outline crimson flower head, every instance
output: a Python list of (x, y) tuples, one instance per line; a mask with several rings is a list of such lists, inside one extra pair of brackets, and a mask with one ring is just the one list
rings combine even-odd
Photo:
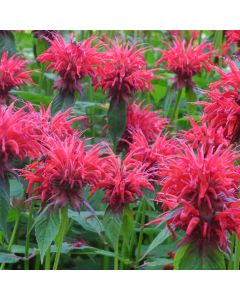
[[(232, 45), (236, 45), (239, 48), (240, 46), (240, 30), (227, 30), (225, 34), (226, 38), (226, 42), (223, 45), (223, 51), (226, 55), (230, 49)], [(238, 55), (240, 50), (238, 49), (236, 53)]]
[(99, 166), (101, 154), (100, 155), (101, 146), (97, 145), (89, 149), (84, 143), (85, 142), (74, 135), (62, 141), (56, 135), (46, 143), (46, 148), (49, 150), (44, 153), (44, 158), (25, 167), (21, 172), (22, 175), (28, 183), (27, 193), (35, 198), (40, 199), (44, 205), (48, 205), (55, 209), (63, 207), (69, 204), (76, 210), (80, 209), (81, 204), (87, 205), (85, 200), (82, 195), (83, 187), (95, 185), (102, 174), (98, 166)]
[(240, 71), (236, 64), (231, 60), (229, 59), (227, 60), (226, 60), (228, 67), (229, 65), (230, 70), (229, 72), (225, 72), (221, 69), (217, 67), (215, 67), (216, 72), (218, 72), (219, 73), (221, 77), (218, 81), (214, 82), (209, 85), (211, 90), (214, 90), (219, 88), (221, 90), (225, 90), (226, 88), (227, 87), (233, 90), (239, 91), (238, 90), (240, 83)]
[(198, 150), (197, 149), (202, 146), (204, 149), (204, 153), (208, 152), (208, 149), (212, 147), (218, 148), (218, 146), (226, 147), (229, 145), (229, 141), (225, 138), (224, 132), (224, 128), (220, 127), (216, 129), (215, 127), (207, 126), (205, 122), (200, 123), (196, 123), (193, 119), (190, 119), (191, 128), (187, 131), (184, 131), (180, 133), (181, 138), (183, 138), (187, 143), (187, 144), (191, 145), (194, 150)]
[(42, 63), (49, 63), (47, 70), (53, 69), (54, 72), (57, 73), (60, 78), (55, 83), (55, 87), (63, 91), (66, 91), (71, 94), (75, 91), (81, 92), (82, 90), (80, 82), (81, 79), (87, 76), (93, 77), (95, 73), (95, 67), (100, 65), (101, 61), (99, 54), (97, 51), (99, 47), (99, 44), (93, 46), (92, 44), (95, 39), (94, 37), (89, 38), (84, 41), (80, 43), (72, 40), (66, 44), (62, 36), (58, 34), (53, 40), (48, 39), (50, 47), (40, 55), (36, 59)]
[(27, 157), (30, 157), (31, 159), (40, 157), (40, 149), (39, 145), (35, 139), (34, 135), (31, 134), (31, 126), (28, 121), (29, 111), (29, 106), (27, 105), (22, 108), (18, 110), (14, 109), (14, 102), (8, 107), (1, 105), (0, 108), (0, 177), (4, 176), (6, 172), (11, 172), (11, 164), (14, 159), (21, 161)]
[(120, 141), (117, 148), (118, 151), (122, 151), (123, 149), (128, 147), (128, 143), (132, 141), (132, 131), (141, 131), (149, 142), (154, 141), (158, 135), (160, 135), (165, 128), (168, 122), (166, 118), (159, 118), (159, 111), (152, 111), (152, 105), (146, 105), (142, 108), (142, 102), (138, 104), (134, 103), (128, 107), (126, 128), (121, 140)]
[(174, 83), (177, 89), (180, 89), (186, 86), (192, 87), (196, 84), (192, 81), (192, 77), (197, 74), (204, 68), (208, 73), (211, 69), (212, 64), (210, 60), (213, 54), (213, 46), (209, 43), (202, 43), (196, 46), (193, 45), (193, 41), (192, 38), (187, 46), (185, 40), (181, 41), (175, 37), (172, 45), (165, 43), (168, 49), (166, 50), (160, 50), (163, 54), (161, 58), (157, 62), (157, 64), (161, 64), (162, 62), (166, 62), (166, 66), (167, 70), (176, 74), (174, 81)]
[(161, 191), (158, 196), (158, 200), (163, 202), (163, 207), (166, 211), (161, 218), (152, 223), (159, 222), (166, 218), (169, 229), (174, 233), (173, 228), (179, 228), (186, 232), (186, 236), (182, 241), (182, 243), (194, 242), (199, 247), (200, 251), (204, 251), (205, 246), (210, 247), (219, 247), (226, 251), (228, 250), (228, 239), (227, 232), (231, 233), (236, 232), (240, 238), (240, 201), (236, 199), (240, 177), (239, 168), (234, 164), (238, 156), (231, 148), (223, 149), (219, 146), (216, 150), (210, 147), (207, 155), (204, 151), (203, 147), (194, 152), (190, 146), (182, 145), (183, 152), (174, 160), (170, 160), (166, 167), (165, 180)]
[(143, 164), (147, 173), (149, 174), (149, 180), (154, 182), (158, 182), (160, 185), (162, 179), (161, 172), (167, 161), (169, 159), (176, 156), (178, 152), (178, 141), (175, 139), (169, 139), (166, 135), (162, 136), (158, 136), (153, 143), (149, 143), (144, 134), (140, 131), (132, 131), (132, 143), (129, 144), (129, 155), (137, 161)]
[(124, 205), (131, 203), (135, 203), (142, 197), (143, 193), (142, 189), (145, 188), (145, 189), (154, 190), (148, 179), (150, 173), (146, 172), (144, 165), (133, 160), (131, 156), (127, 155), (123, 161), (121, 162), (120, 158), (118, 157), (109, 149), (109, 155), (103, 159), (101, 163), (102, 177), (97, 186), (97, 189), (103, 189), (105, 193), (103, 201), (109, 204), (109, 208), (112, 212), (117, 213), (122, 211)]
[(9, 94), (10, 90), (14, 88), (20, 88), (21, 85), (26, 85), (29, 81), (29, 83), (33, 84), (32, 80), (30, 76), (30, 74), (34, 71), (27, 71), (26, 69), (27, 61), (23, 60), (19, 57), (15, 56), (10, 56), (12, 57), (8, 58), (8, 52), (3, 52), (0, 61), (0, 104), (5, 104), (5, 103), (7, 99), (10, 95)]
[(60, 111), (55, 114), (57, 115), (52, 116), (50, 111), (51, 109), (51, 105), (47, 109), (43, 105), (38, 113), (32, 106), (31, 112), (28, 116), (29, 120), (29, 124), (32, 124), (31, 129), (32, 129), (32, 133), (38, 141), (44, 144), (44, 141), (50, 137), (48, 136), (54, 135), (58, 137), (59, 139), (63, 140), (68, 137), (74, 134), (75, 131), (71, 125), (76, 121), (84, 120), (87, 118), (84, 116), (71, 117), (70, 112), (71, 114), (71, 109), (69, 109), (64, 112)]
[(224, 138), (228, 141), (234, 143), (239, 143), (240, 139), (240, 98), (238, 94), (238, 91), (234, 90), (230, 90), (229, 88), (224, 87), (225, 91), (221, 93), (219, 90), (215, 90), (208, 92), (208, 97), (209, 95), (210, 102), (205, 101), (201, 103), (204, 107), (204, 112), (202, 118), (202, 120), (209, 123), (209, 126), (215, 130), (216, 133), (222, 131)]
[(142, 92), (149, 91), (152, 87), (151, 81), (156, 77), (153, 73), (154, 70), (147, 69), (147, 64), (143, 54), (147, 50), (143, 48), (137, 49), (139, 44), (133, 44), (131, 47), (128, 43), (124, 46), (123, 40), (121, 43), (116, 38), (115, 42), (110, 41), (110, 46), (106, 45), (106, 52), (103, 54), (104, 60), (103, 68), (99, 69), (99, 73), (95, 81), (95, 89), (101, 87), (106, 94), (112, 99), (117, 102), (121, 100), (128, 102), (130, 97), (134, 93), (140, 91)]

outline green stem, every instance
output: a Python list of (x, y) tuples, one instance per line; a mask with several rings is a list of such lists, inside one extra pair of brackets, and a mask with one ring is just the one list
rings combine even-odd
[(35, 270), (40, 270), (40, 254), (38, 250), (36, 251), (35, 262)]
[(68, 223), (68, 209), (69, 208), (65, 207), (61, 209), (61, 222), (59, 231), (58, 235), (56, 239), (56, 244), (57, 250), (54, 262), (53, 269), (53, 270), (57, 270), (58, 268), (61, 252), (63, 240), (67, 229)]
[[(109, 258), (107, 256), (103, 256), (103, 270), (108, 270), (109, 268)], [(109, 250), (107, 244), (104, 248), (105, 251), (108, 251)]]
[(118, 259), (119, 253), (119, 249), (118, 245), (119, 246), (118, 244), (119, 240), (117, 240), (114, 251), (114, 270), (118, 270), (118, 264), (119, 260)]
[(44, 269), (46, 270), (50, 270), (51, 255), (51, 247), (49, 247), (46, 253), (45, 260), (45, 264)]
[(141, 250), (143, 239), (144, 229), (145, 213), (147, 205), (146, 201), (144, 199), (142, 203), (142, 208), (141, 212), (142, 212), (140, 223), (140, 231), (138, 243), (137, 247), (136, 260), (136, 264), (138, 267), (140, 259), (141, 255)]
[(177, 99), (174, 107), (173, 114), (175, 128), (177, 126), (177, 122), (178, 118), (180, 105), (181, 104), (181, 100), (182, 90), (184, 89), (180, 89), (178, 92)]
[[(14, 242), (18, 227), (20, 218), (20, 211), (17, 211), (16, 219), (15, 222), (13, 230), (11, 236), (7, 249), (8, 252), (12, 251), (11, 250), (11, 248)], [(0, 269), (3, 270), (5, 266), (5, 263), (3, 263), (2, 262), (1, 267)]]
[(240, 256), (240, 242), (237, 236), (236, 235), (235, 250), (234, 267), (234, 270), (239, 270)]
[(233, 270), (233, 256), (235, 241), (235, 235), (232, 235), (231, 238), (231, 243), (230, 247), (231, 257), (228, 263), (228, 270)]
[(24, 266), (24, 270), (29, 270), (29, 260), (28, 260), (30, 244), (30, 238), (31, 228), (32, 224), (33, 216), (34, 203), (32, 201), (30, 204), (28, 217), (27, 224), (26, 240), (25, 247), (25, 257)]

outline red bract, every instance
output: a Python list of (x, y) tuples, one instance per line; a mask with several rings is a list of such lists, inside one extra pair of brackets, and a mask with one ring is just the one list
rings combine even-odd
[(35, 158), (40, 156), (40, 148), (37, 142), (34, 137), (31, 133), (31, 129), (28, 120), (29, 110), (29, 106), (27, 105), (22, 108), (18, 110), (13, 109), (14, 104), (12, 104), (8, 107), (0, 106), (0, 166), (0, 177), (4, 176), (6, 171), (7, 172), (11, 171), (11, 167), (10, 165), (13, 159), (17, 159), (21, 162), (25, 157)]
[(112, 99), (117, 102), (123, 100), (128, 102), (130, 96), (138, 91), (143, 91), (141, 92), (149, 91), (152, 87), (151, 81), (156, 77), (153, 73), (154, 70), (148, 70), (146, 61), (143, 55), (146, 50), (147, 49), (141, 48), (137, 50), (138, 45), (136, 44), (129, 46), (128, 42), (125, 47), (123, 42), (119, 42), (116, 38), (115, 42), (110, 41), (111, 46), (106, 46), (106, 51), (103, 55), (105, 61), (101, 69), (99, 69), (99, 74), (95, 81), (95, 89), (101, 87), (106, 94)]
[(36, 112), (32, 106), (31, 114), (29, 114), (29, 124), (32, 123), (32, 130), (34, 135), (36, 139), (42, 143), (51, 135), (55, 135), (62, 140), (74, 134), (74, 130), (71, 125), (76, 121), (82, 120), (87, 117), (81, 116), (70, 118), (71, 108), (64, 112), (59, 111), (56, 115), (52, 116), (50, 111), (51, 107), (49, 106), (47, 110), (43, 105), (39, 111), (41, 112)]
[(33, 84), (32, 80), (30, 76), (30, 74), (34, 71), (28, 71), (26, 70), (26, 66), (28, 62), (25, 60), (23, 60), (19, 57), (15, 56), (8, 58), (8, 52), (3, 52), (1, 57), (0, 64), (0, 104), (5, 104), (5, 103), (7, 99), (10, 95), (9, 94), (10, 90), (14, 88), (20, 88), (21, 85), (26, 85), (29, 81), (29, 83)]
[(183, 145), (183, 153), (177, 157), (175, 161), (170, 161), (166, 168), (165, 179), (161, 192), (158, 196), (158, 200), (163, 202), (165, 209), (170, 209), (170, 212), (167, 211), (164, 216), (155, 222), (161, 221), (166, 217), (169, 228), (173, 230), (172, 226), (182, 229), (186, 232), (186, 236), (181, 242), (195, 242), (200, 248), (206, 245), (214, 247), (220, 246), (226, 252), (228, 243), (227, 231), (231, 233), (234, 231), (240, 236), (240, 201), (236, 199), (240, 176), (239, 169), (234, 164), (237, 158), (236, 153), (229, 148), (224, 150), (219, 146), (216, 150), (209, 148), (208, 154), (204, 153), (204, 148), (198, 149), (196, 154), (189, 146)]
[(187, 131), (184, 131), (179, 134), (187, 143), (191, 145), (193, 149), (197, 149), (202, 146), (203, 146), (204, 152), (207, 153), (209, 149), (209, 148), (213, 147), (218, 148), (218, 146), (226, 147), (229, 145), (229, 141), (225, 138), (224, 132), (224, 128), (221, 127), (217, 128), (209, 126), (207, 126), (204, 122), (200, 123), (193, 122), (195, 121), (191, 119), (190, 118), (190, 123), (192, 127)]
[(222, 90), (224, 90), (228, 87), (234, 89), (234, 90), (238, 90), (240, 83), (240, 71), (239, 69), (234, 62), (230, 60), (226, 60), (227, 63), (230, 68), (230, 72), (225, 72), (219, 68), (217, 67), (215, 67), (215, 71), (216, 71), (220, 74), (221, 78), (221, 79), (217, 81), (212, 83), (209, 85), (212, 90), (219, 88)]
[(146, 172), (144, 165), (133, 160), (131, 156), (126, 156), (122, 163), (119, 157), (117, 157), (109, 148), (109, 156), (105, 157), (102, 161), (101, 166), (103, 177), (97, 186), (97, 190), (102, 188), (105, 192), (105, 195), (103, 201), (108, 203), (111, 210), (116, 213), (122, 211), (125, 204), (131, 203), (135, 203), (141, 198), (143, 194), (142, 190), (143, 188), (151, 190), (155, 190), (149, 182), (148, 178), (150, 173)]
[(89, 185), (89, 186), (96, 185), (101, 174), (99, 167), (101, 156), (100, 151), (102, 148), (99, 144), (89, 149), (85, 144), (84, 146), (84, 140), (79, 139), (74, 134), (74, 136), (67, 138), (63, 141), (56, 136), (49, 140), (48, 145), (45, 147), (50, 150), (45, 153), (45, 157), (40, 161), (35, 162), (25, 167), (25, 169), (21, 172), (23, 177), (27, 180), (28, 184), (27, 192), (31, 195), (35, 195), (35, 198), (41, 199), (44, 205), (48, 205), (54, 209), (66, 206), (69, 204), (76, 210), (80, 209), (81, 204), (85, 204), (86, 202), (82, 195), (82, 190), (84, 186)]
[(132, 143), (129, 144), (129, 154), (136, 160), (144, 165), (146, 171), (148, 172), (150, 181), (156, 181), (161, 184), (160, 179), (162, 178), (161, 173), (163, 167), (167, 160), (173, 158), (177, 154), (178, 150), (178, 141), (173, 139), (168, 139), (167, 136), (158, 136), (152, 144), (149, 143), (144, 134), (140, 131), (134, 131), (130, 134), (132, 134)]
[(56, 35), (55, 40), (48, 40), (51, 46), (36, 59), (42, 63), (50, 63), (46, 70), (54, 69), (52, 70), (59, 75), (60, 79), (55, 82), (55, 87), (63, 91), (66, 91), (72, 94), (75, 90), (81, 93), (82, 89), (79, 81), (83, 78), (87, 76), (93, 77), (95, 73), (95, 68), (101, 64), (101, 60), (98, 52), (97, 51), (99, 48), (99, 44), (92, 46), (92, 42), (96, 40), (94, 37), (89, 38), (81, 43), (75, 42), (72, 39), (67, 45), (61, 35)]
[(132, 142), (132, 136), (131, 132), (140, 130), (145, 136), (147, 141), (154, 141), (157, 136), (160, 135), (165, 128), (168, 122), (166, 118), (159, 118), (159, 111), (152, 111), (152, 105), (147, 105), (142, 108), (142, 102), (138, 104), (134, 103), (128, 107), (126, 128), (121, 140), (118, 145), (118, 151), (122, 151), (123, 148), (127, 148), (128, 142)]
[(201, 43), (200, 45), (194, 46), (191, 39), (188, 45), (186, 45), (186, 40), (182, 41), (176, 38), (175, 38), (173, 42), (173, 46), (165, 42), (168, 48), (167, 50), (160, 50), (163, 54), (160, 60), (157, 61), (157, 64), (161, 64), (162, 62), (166, 62), (166, 68), (171, 72), (176, 74), (174, 81), (177, 89), (178, 89), (188, 86), (192, 87), (196, 84), (192, 81), (192, 77), (197, 74), (204, 68), (208, 73), (211, 69), (212, 64), (210, 60), (213, 54), (213, 46), (209, 43)]
[(209, 92), (208, 95), (211, 101), (209, 102), (201, 102), (204, 107), (204, 113), (202, 117), (202, 121), (207, 121), (212, 128), (214, 128), (215, 132), (219, 132), (222, 131), (224, 138), (231, 142), (236, 143), (234, 142), (239, 142), (240, 134), (240, 111), (238, 91), (234, 90), (229, 90), (225, 89), (222, 93), (216, 90)]

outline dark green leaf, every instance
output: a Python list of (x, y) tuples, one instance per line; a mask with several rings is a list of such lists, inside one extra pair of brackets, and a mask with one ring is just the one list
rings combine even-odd
[(41, 94), (25, 91), (12, 91), (12, 95), (13, 93), (15, 96), (27, 101), (28, 101), (34, 104), (40, 104), (42, 103), (46, 105), (49, 105), (51, 101), (51, 98), (47, 96), (45, 96)]
[(127, 105), (126, 101), (122, 100), (115, 102), (113, 98), (110, 103), (110, 105), (108, 113), (108, 119), (109, 129), (113, 142), (114, 146), (116, 147), (125, 130), (126, 126), (127, 110)]
[(10, 190), (9, 183), (7, 175), (4, 176), (6, 177), (0, 177), (0, 228), (3, 232), (5, 236), (6, 238), (7, 236), (7, 220), (8, 212), (10, 204)]
[(10, 253), (6, 253), (0, 252), (0, 263), (15, 263), (19, 261), (20, 259), (20, 257), (18, 257), (15, 255)]
[(47, 250), (56, 237), (58, 233), (60, 225), (60, 221), (59, 214), (58, 212), (53, 213), (53, 212), (50, 213), (46, 212), (45, 214), (41, 215), (41, 216), (37, 221), (35, 225), (35, 230), (36, 238), (40, 252), (41, 260), (42, 262)]
[(114, 249), (117, 247), (117, 242), (118, 242), (121, 230), (121, 221), (118, 216), (111, 213), (111, 211), (106, 211), (102, 222), (103, 224), (105, 233), (107, 237), (110, 241)]
[(174, 260), (174, 269), (179, 270), (225, 270), (226, 268), (224, 259), (224, 255), (217, 249), (213, 248), (208, 248), (203, 251), (201, 251), (197, 248), (195, 244), (187, 244), (179, 248), (175, 255)]
[(14, 55), (16, 52), (16, 48), (14, 34), (10, 31), (5, 31), (5, 30), (0, 33), (0, 55), (1, 55), (3, 51), (7, 51), (10, 56)]
[(54, 99), (52, 103), (51, 111), (52, 115), (54, 115), (59, 111), (61, 110), (64, 111), (71, 107), (73, 105), (74, 101), (74, 97), (72, 94), (65, 91), (60, 91), (56, 97)]

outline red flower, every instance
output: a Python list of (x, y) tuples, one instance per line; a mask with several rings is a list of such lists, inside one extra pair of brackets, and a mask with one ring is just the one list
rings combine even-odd
[(174, 160), (170, 161), (166, 168), (165, 179), (161, 192), (158, 196), (158, 200), (165, 204), (164, 209), (170, 208), (160, 219), (152, 222), (162, 221), (166, 217), (169, 228), (173, 231), (172, 225), (185, 231), (186, 236), (181, 242), (194, 242), (201, 248), (206, 244), (213, 247), (219, 246), (226, 252), (228, 243), (227, 231), (231, 233), (235, 230), (240, 238), (240, 201), (236, 199), (240, 177), (239, 169), (234, 164), (237, 158), (236, 153), (229, 148), (224, 150), (219, 146), (215, 151), (211, 147), (206, 155), (202, 146), (196, 153), (189, 146), (183, 145), (183, 152)]
[[(226, 38), (226, 42), (223, 45), (223, 50), (224, 54), (228, 54), (227, 53), (232, 45), (236, 45), (239, 49), (240, 43), (240, 30), (227, 30), (225, 34)], [(236, 53), (238, 55), (240, 50), (238, 49)]]
[(161, 172), (165, 163), (169, 159), (176, 156), (178, 149), (178, 141), (174, 139), (168, 139), (167, 136), (158, 136), (152, 144), (149, 143), (144, 134), (140, 131), (132, 131), (132, 143), (129, 144), (129, 154), (136, 160), (141, 163), (145, 166), (145, 170), (149, 175), (149, 180), (154, 182), (156, 181), (160, 184), (160, 180), (162, 179)]
[(101, 87), (105, 93), (107, 93), (109, 97), (115, 101), (123, 100), (128, 102), (130, 96), (138, 91), (144, 92), (149, 91), (152, 87), (151, 81), (156, 77), (153, 73), (154, 70), (148, 70), (146, 61), (143, 55), (146, 49), (141, 48), (137, 50), (137, 43), (131, 46), (127, 43), (125, 47), (122, 41), (120, 44), (116, 38), (115, 42), (110, 41), (111, 46), (106, 46), (106, 53), (102, 54), (105, 60), (103, 67), (99, 69), (99, 73), (95, 80), (95, 89)]
[(159, 112), (157, 111), (152, 111), (152, 105), (147, 105), (142, 108), (142, 102), (138, 104), (134, 103), (128, 107), (126, 128), (121, 140), (118, 145), (118, 151), (122, 151), (123, 148), (127, 148), (129, 142), (132, 143), (132, 132), (140, 130), (145, 136), (147, 141), (154, 141), (158, 135), (160, 135), (165, 128), (167, 124), (167, 118), (161, 118), (158, 116)]
[(209, 102), (204, 102), (200, 103), (204, 106), (204, 113), (202, 117), (202, 120), (209, 123), (209, 126), (214, 129), (216, 133), (222, 131), (224, 138), (231, 142), (239, 142), (240, 136), (240, 100), (237, 91), (231, 90), (227, 90), (222, 93), (216, 90), (214, 91), (209, 91), (208, 95), (211, 101)]
[(213, 54), (213, 46), (209, 43), (201, 43), (200, 45), (194, 46), (192, 44), (192, 38), (187, 46), (186, 41), (182, 41), (176, 38), (175, 38), (172, 47), (170, 44), (166, 43), (168, 50), (160, 50), (163, 54), (160, 60), (157, 61), (157, 65), (165, 61), (167, 70), (176, 74), (174, 81), (177, 89), (182, 88), (186, 86), (195, 86), (194, 82), (192, 81), (192, 77), (197, 74), (204, 68), (208, 73), (211, 69), (212, 64), (210, 60)]
[(0, 64), (0, 104), (4, 104), (9, 96), (10, 96), (9, 93), (11, 89), (16, 88), (20, 88), (21, 85), (26, 85), (28, 81), (32, 84), (33, 84), (32, 80), (30, 76), (30, 74), (34, 71), (27, 71), (26, 69), (27, 61), (15, 56), (8, 58), (8, 52), (3, 52), (1, 57)]
[[(87, 185), (91, 186), (97, 183), (101, 174), (99, 167), (101, 154), (100, 155), (101, 145), (96, 145), (90, 149), (84, 145), (84, 140), (80, 140), (74, 135), (62, 141), (56, 136), (50, 139), (45, 148), (50, 149), (45, 153), (45, 157), (40, 161), (35, 162), (25, 167), (21, 174), (28, 182), (28, 187), (27, 192), (39, 199), (40, 198), (44, 205), (49, 205), (55, 208), (63, 207), (69, 204), (76, 210), (80, 209), (81, 204), (85, 204), (86, 202), (82, 195), (82, 188)], [(37, 187), (32, 187), (37, 183)]]
[(228, 64), (230, 68), (230, 72), (225, 73), (224, 71), (217, 67), (215, 67), (215, 70), (220, 74), (221, 78), (221, 79), (217, 81), (210, 84), (210, 89), (213, 90), (219, 88), (224, 91), (227, 87), (236, 90), (238, 90), (240, 83), (240, 71), (239, 69), (233, 61), (229, 60), (227, 60), (227, 64)]
[(59, 139), (63, 140), (68, 137), (74, 134), (74, 130), (71, 125), (76, 121), (83, 120), (87, 118), (84, 116), (79, 116), (70, 118), (71, 109), (66, 110), (65, 112), (59, 111), (56, 115), (52, 116), (50, 111), (51, 107), (49, 106), (47, 111), (43, 105), (37, 113), (32, 106), (31, 114), (29, 114), (29, 124), (32, 123), (32, 132), (37, 140), (42, 143), (47, 140), (49, 136), (56, 135)]
[(70, 93), (77, 91), (81, 93), (82, 89), (79, 81), (83, 78), (87, 76), (93, 77), (95, 73), (95, 67), (100, 65), (101, 61), (99, 54), (97, 51), (99, 47), (99, 44), (92, 46), (92, 44), (95, 39), (94, 37), (89, 38), (81, 43), (74, 42), (72, 39), (67, 45), (62, 36), (58, 34), (54, 40), (48, 40), (51, 46), (36, 59), (42, 63), (50, 63), (46, 70), (54, 69), (52, 70), (59, 75), (60, 79), (55, 82), (55, 87), (63, 91), (67, 91)]
[(14, 158), (19, 159), (17, 160), (21, 161), (26, 157), (35, 158), (40, 156), (40, 149), (39, 145), (31, 133), (31, 128), (28, 122), (29, 106), (27, 105), (20, 109), (16, 110), (14, 108), (14, 102), (8, 107), (0, 106), (0, 166), (0, 177), (4, 176), (4, 173), (12, 170), (10, 165)]
[(134, 203), (141, 198), (143, 194), (142, 189), (145, 188), (150, 190), (154, 190), (153, 186), (149, 182), (148, 178), (149, 174), (145, 170), (145, 166), (140, 163), (136, 163), (129, 154), (121, 163), (120, 158), (116, 156), (109, 147), (109, 156), (105, 157), (102, 161), (101, 166), (103, 177), (95, 189), (101, 189), (101, 188), (105, 191), (105, 195), (103, 201), (109, 203), (109, 208), (114, 212), (118, 212), (122, 210), (125, 204)]
[(224, 128), (222, 127), (217, 128), (209, 126), (207, 126), (204, 122), (200, 123), (193, 122), (195, 121), (191, 119), (190, 118), (190, 122), (192, 127), (188, 131), (184, 131), (180, 133), (180, 136), (195, 150), (196, 150), (203, 145), (204, 151), (206, 154), (210, 148), (213, 147), (218, 148), (218, 146), (226, 147), (229, 145), (229, 141), (225, 138), (224, 133)]

